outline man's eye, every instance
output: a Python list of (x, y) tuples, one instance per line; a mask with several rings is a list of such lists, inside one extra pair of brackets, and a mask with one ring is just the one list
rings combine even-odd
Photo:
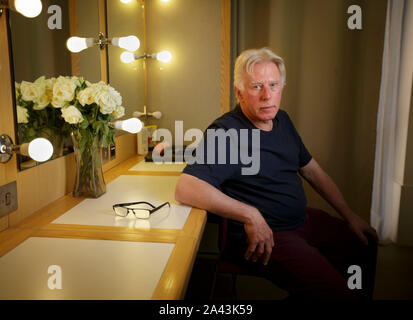
[(253, 87), (251, 88), (255, 89), (259, 89), (262, 87), (259, 85), (253, 85)]
[(279, 87), (279, 83), (277, 82), (275, 83), (271, 83), (270, 86), (273, 87)]

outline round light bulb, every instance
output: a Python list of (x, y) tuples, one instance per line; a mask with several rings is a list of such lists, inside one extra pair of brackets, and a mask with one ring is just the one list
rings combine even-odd
[(162, 113), (160, 111), (156, 111), (152, 113), (152, 116), (157, 119), (160, 119), (162, 117)]
[(139, 119), (135, 118), (131, 118), (126, 120), (121, 121), (117, 121), (114, 123), (114, 127), (117, 129), (123, 130), (132, 133), (137, 133), (141, 131), (142, 127), (142, 123)]
[(138, 50), (140, 46), (140, 42), (138, 38), (135, 36), (126, 36), (128, 37), (113, 38), (111, 42), (112, 42), (113, 45), (117, 46), (132, 52)]
[(29, 143), (28, 149), (28, 153), (30, 157), (34, 160), (38, 162), (43, 162), (49, 160), (53, 154), (53, 146), (50, 142), (50, 141), (44, 138), (36, 138)]
[(23, 15), (30, 18), (33, 18), (37, 16), (41, 13), (42, 9), (42, 4), (41, 0), (15, 0), (14, 2), (14, 6), (16, 10), (17, 11)]
[(156, 54), (156, 59), (159, 61), (166, 63), (170, 62), (170, 61), (172, 58), (172, 56), (170, 52), (168, 51), (162, 51)]
[(134, 61), (135, 59), (134, 54), (131, 52), (123, 52), (120, 57), (121, 61), (124, 63), (130, 63)]
[(71, 37), (67, 40), (66, 45), (70, 52), (77, 53), (93, 45), (93, 38), (84, 38), (73, 36), (75, 37)]

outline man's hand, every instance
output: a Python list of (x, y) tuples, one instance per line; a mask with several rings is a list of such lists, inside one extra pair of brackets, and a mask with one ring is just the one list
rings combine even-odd
[(378, 237), (374, 228), (373, 228), (351, 210), (346, 202), (337, 186), (334, 182), (324, 171), (314, 159), (313, 159), (305, 166), (300, 169), (300, 173), (321, 196), (348, 222), (350, 228), (361, 240), (366, 245), (368, 245), (368, 240), (364, 234), (370, 234), (378, 244)]
[(373, 237), (377, 244), (379, 242), (378, 237), (375, 229), (372, 227), (365, 221), (357, 215), (356, 214), (352, 214), (351, 216), (347, 218), (347, 220), (349, 227), (361, 240), (365, 245), (368, 245), (368, 240), (365, 234), (369, 234)]
[(245, 259), (248, 260), (251, 258), (253, 262), (256, 262), (260, 257), (264, 265), (268, 263), (274, 244), (273, 232), (264, 219), (258, 210), (253, 213), (251, 220), (244, 224), (244, 228), (248, 238), (248, 243), (249, 245), (245, 254)]
[(175, 198), (178, 202), (209, 211), (219, 215), (225, 218), (234, 220), (243, 223), (248, 239), (249, 245), (244, 257), (248, 260), (252, 257), (252, 261), (257, 261), (260, 257), (265, 265), (268, 263), (274, 244), (273, 233), (258, 209), (254, 207), (229, 197), (216, 188), (204, 181), (193, 176), (183, 173), (180, 177), (175, 192)]

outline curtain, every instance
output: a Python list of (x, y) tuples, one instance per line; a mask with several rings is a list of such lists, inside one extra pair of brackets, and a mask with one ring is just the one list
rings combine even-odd
[(406, 148), (408, 117), (406, 117), (406, 107), (408, 116), (410, 103), (402, 103), (401, 95), (405, 94), (402, 89), (408, 84), (402, 81), (410, 81), (411, 87), (411, 76), (404, 77), (407, 59), (403, 42), (406, 43), (407, 35), (407, 21), (406, 8), (409, 4), (404, 0), (388, 0), (382, 69), (380, 94), (377, 125), (376, 148), (371, 213), (371, 224), (378, 232), (381, 244), (386, 244), (397, 241), (397, 232), (399, 217), (400, 196), (403, 179), (400, 171), (404, 171), (404, 156)]

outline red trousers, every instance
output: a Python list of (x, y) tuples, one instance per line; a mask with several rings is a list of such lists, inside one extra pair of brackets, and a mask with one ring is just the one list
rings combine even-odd
[[(368, 237), (370, 245), (364, 245), (360, 239), (351, 231), (343, 220), (334, 217), (320, 210), (308, 208), (306, 221), (303, 225), (294, 230), (274, 232), (274, 245), (269, 263), (265, 266), (258, 260), (257, 262), (247, 261), (243, 258), (247, 247), (245, 242), (235, 241), (228, 239), (223, 256), (242, 267), (249, 274), (263, 277), (290, 293), (290, 299), (296, 298), (301, 299), (371, 299), (373, 294), (377, 255), (377, 245), (372, 237)], [(361, 270), (361, 289), (356, 288), (350, 289), (348, 283), (351, 276), (355, 274), (353, 270), (348, 271), (351, 265), (359, 266)]]

